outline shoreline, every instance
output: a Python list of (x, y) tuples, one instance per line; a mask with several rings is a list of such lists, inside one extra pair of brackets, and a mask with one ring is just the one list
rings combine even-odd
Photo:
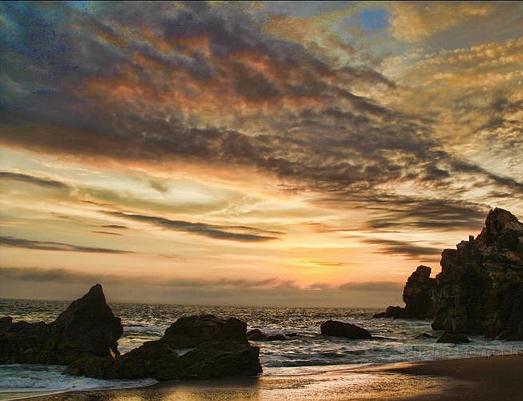
[(491, 401), (497, 399), (515, 399), (514, 394), (523, 394), (523, 382), (520, 375), (523, 370), (523, 354), (518, 354), (412, 362), (404, 362), (388, 364), (344, 367), (340, 365), (318, 366), (318, 370), (296, 374), (281, 373), (250, 378), (238, 378), (196, 381), (162, 382), (145, 387), (135, 388), (55, 392), (40, 394), (33, 393), (28, 397), (21, 394), (17, 400), (48, 401), (66, 401), (77, 400), (100, 401), (152, 401), (156, 400), (169, 401), (202, 401), (211, 399), (216, 401), (243, 400), (273, 400), (290, 399), (298, 401), (314, 399), (316, 401), (372, 400), (451, 401), (458, 399), (464, 401)]

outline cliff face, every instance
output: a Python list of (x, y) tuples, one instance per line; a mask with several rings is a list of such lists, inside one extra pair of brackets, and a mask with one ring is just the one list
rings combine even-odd
[(523, 340), (523, 225), (508, 211), (498, 208), (491, 211), (486, 220), (485, 226), (477, 239), (471, 238), (458, 244), (456, 249), (444, 249), (441, 260), (442, 272), (437, 275), (433, 295), (434, 306), (435, 310), (433, 328), (473, 334), (483, 334), (492, 338)]

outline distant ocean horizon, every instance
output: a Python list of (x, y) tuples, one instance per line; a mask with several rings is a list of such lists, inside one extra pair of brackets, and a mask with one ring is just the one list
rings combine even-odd
[[(401, 362), (508, 354), (523, 352), (523, 342), (492, 341), (472, 336), (470, 344), (437, 344), (435, 339), (421, 334), (434, 334), (428, 321), (371, 318), (379, 310), (375, 308), (267, 307), (110, 303), (112, 311), (123, 320), (124, 333), (119, 342), (119, 351), (125, 353), (145, 342), (160, 338), (168, 327), (181, 316), (208, 313), (224, 317), (232, 316), (247, 322), (249, 329), (257, 328), (269, 334), (293, 334), (287, 341), (252, 342), (260, 348), (260, 358), (265, 375), (302, 373), (317, 368), (345, 365), (359, 366)], [(78, 389), (139, 386), (150, 384), (151, 380), (129, 381), (108, 381), (65, 376), (61, 374), (63, 367), (36, 365), (0, 365), (0, 392), (19, 391), (56, 391)], [(12, 316), (14, 320), (51, 322), (67, 307), (69, 301), (55, 301), (0, 299), (0, 316)], [(351, 322), (367, 329), (380, 340), (352, 340), (320, 336), (319, 324), (330, 319)]]

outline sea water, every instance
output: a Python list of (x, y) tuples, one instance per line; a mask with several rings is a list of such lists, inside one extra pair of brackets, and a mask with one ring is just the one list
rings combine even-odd
[[(157, 339), (162, 336), (166, 328), (181, 316), (206, 313), (224, 317), (232, 316), (247, 322), (249, 329), (257, 328), (269, 334), (280, 333), (293, 336), (286, 341), (254, 342), (260, 349), (260, 357), (265, 375), (287, 374), (299, 374), (316, 368), (323, 369), (333, 365), (348, 365), (355, 366), (374, 364), (507, 354), (523, 352), (523, 342), (490, 341), (480, 337), (471, 337), (470, 344), (437, 344), (436, 338), (418, 337), (422, 333), (436, 336), (440, 333), (432, 331), (429, 321), (413, 321), (398, 319), (372, 319), (376, 309), (255, 307), (156, 305), (134, 304), (111, 304), (114, 313), (122, 319), (124, 333), (119, 342), (119, 351), (124, 353), (148, 341)], [(62, 366), (34, 365), (0, 365), (0, 394), (41, 391), (47, 392), (90, 389), (136, 387), (153, 384), (154, 380), (100, 380), (64, 375)], [(67, 302), (52, 301), (0, 300), (0, 316), (10, 315), (15, 320), (51, 322), (68, 306)], [(320, 323), (330, 319), (351, 322), (367, 329), (379, 340), (352, 340), (320, 336)]]

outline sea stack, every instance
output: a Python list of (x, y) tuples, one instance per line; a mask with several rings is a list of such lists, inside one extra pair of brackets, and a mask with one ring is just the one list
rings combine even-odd
[(405, 307), (395, 306), (389, 306), (386, 311), (375, 315), (378, 318), (388, 317), (410, 319), (426, 319), (432, 317), (433, 311), (433, 291), (435, 282), (434, 278), (430, 278), (431, 272), (431, 267), (420, 265), (409, 277), (403, 291), (403, 300), (405, 303)]
[(101, 285), (97, 284), (90, 289), (83, 297), (75, 301), (50, 324), (42, 322), (32, 323), (22, 322), (13, 322), (10, 317), (0, 318), (0, 363), (32, 363), (55, 364), (67, 364), (84, 357), (113, 357), (118, 354), (117, 342), (123, 332), (120, 319), (114, 315), (111, 309), (107, 304)]
[(452, 335), (471, 334), (507, 340), (523, 340), (523, 224), (507, 210), (497, 208), (490, 211), (486, 219), (485, 225), (478, 237), (470, 235), (467, 241), (460, 242), (455, 249), (445, 249), (442, 253), (441, 263), (442, 270), (434, 279), (430, 278), (430, 268), (421, 266), (409, 277), (403, 295), (407, 307), (390, 307), (384, 312), (374, 316), (379, 317), (424, 318), (433, 315), (432, 327), (436, 330), (445, 330), (444, 340)]
[(441, 260), (442, 272), (437, 275), (434, 296), (435, 311), (433, 329), (472, 334), (483, 334), (488, 337), (510, 340), (523, 340), (523, 226), (514, 215), (503, 209), (497, 208), (490, 211), (486, 220), (485, 226), (477, 238), (469, 237), (469, 241), (463, 241), (457, 245), (456, 249), (444, 249)]

